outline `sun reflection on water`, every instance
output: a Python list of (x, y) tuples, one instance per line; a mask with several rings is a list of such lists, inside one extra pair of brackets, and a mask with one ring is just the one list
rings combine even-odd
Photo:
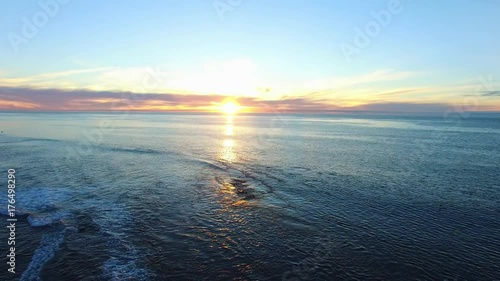
[(228, 124), (226, 125), (225, 134), (227, 136), (232, 136), (233, 134), (233, 128), (232, 124)]
[[(223, 140), (221, 152), (219, 158), (223, 161), (230, 163), (232, 163), (236, 160), (237, 156), (236, 157), (235, 149), (236, 143), (233, 138), (227, 138)], [(228, 137), (232, 137), (234, 135), (233, 118), (231, 115), (228, 115), (226, 120), (225, 127), (224, 135)]]
[(231, 163), (235, 162), (236, 158), (236, 154), (234, 150), (235, 148), (235, 144), (234, 140), (230, 139), (227, 139), (223, 141), (223, 145), (220, 157), (223, 161)]

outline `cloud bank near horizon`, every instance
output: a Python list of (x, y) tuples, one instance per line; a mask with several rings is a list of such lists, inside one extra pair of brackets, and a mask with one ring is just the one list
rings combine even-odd
[[(74, 90), (40, 89), (5, 87), (0, 87), (0, 110), (7, 111), (13, 110), (18, 111), (121, 111), (125, 110), (136, 111), (174, 111), (197, 112), (208, 112), (216, 110), (220, 103), (229, 98), (224, 95), (192, 95), (170, 94), (158, 94), (106, 91)], [(453, 106), (440, 103), (385, 102), (381, 101), (363, 104), (349, 107), (336, 105), (325, 99), (310, 99), (306, 97), (293, 97), (276, 100), (263, 100), (253, 97), (239, 97), (234, 99), (243, 106), (246, 112), (271, 112), (282, 111), (299, 112), (332, 111), (362, 111), (385, 112), (409, 112), (436, 113), (448, 111)], [(487, 108), (483, 107), (476, 111), (495, 111), (494, 108)]]
[[(193, 72), (170, 72), (159, 69), (144, 67), (121, 68), (117, 67), (89, 68), (57, 72), (48, 72), (36, 75), (5, 78), (0, 77), (0, 110), (63, 111), (111, 111), (124, 110), (147, 111), (190, 111), (199, 112), (216, 111), (223, 100), (236, 99), (242, 105), (245, 112), (274, 112), (278, 111), (299, 112), (335, 111), (412, 112), (446, 112), (451, 108), (466, 111), (500, 111), (497, 89), (498, 85), (491, 76), (474, 80), (453, 81), (446, 84), (429, 83), (429, 74), (420, 77), (418, 73), (391, 69), (382, 69), (349, 75), (327, 75), (320, 79), (298, 79), (294, 81), (265, 81), (257, 77), (253, 71), (257, 67), (248, 60), (230, 60), (229, 62), (206, 65)], [(414, 83), (412, 79), (424, 79), (425, 83)]]

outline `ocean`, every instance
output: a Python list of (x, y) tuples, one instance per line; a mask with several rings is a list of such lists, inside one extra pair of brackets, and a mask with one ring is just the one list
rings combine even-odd
[[(0, 113), (0, 176), (2, 180), (0, 246), (2, 256), (0, 280), (348, 280), (500, 280), (500, 115), (467, 116), (449, 120), (442, 117), (415, 116), (278, 114), (248, 115), (129, 113)], [(7, 220), (7, 177), (9, 168), (16, 171), (16, 274), (7, 272), (8, 237)]]

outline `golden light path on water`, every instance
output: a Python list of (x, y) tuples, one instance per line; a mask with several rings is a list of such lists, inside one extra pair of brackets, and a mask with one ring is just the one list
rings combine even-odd
[[(253, 201), (248, 201), (256, 197), (254, 196), (247, 185), (246, 180), (239, 178), (227, 177), (229, 178), (224, 178), (219, 182), (220, 186), (220, 191), (224, 196), (220, 203), (225, 207), (220, 211), (222, 212), (233, 213), (233, 207), (240, 206), (246, 206), (251, 205)], [(235, 129), (233, 123), (234, 113), (228, 113), (226, 110), (226, 121), (223, 128), (222, 148), (218, 157), (220, 161), (230, 164), (238, 161), (238, 156), (236, 152), (237, 144), (236, 140), (234, 139)], [(235, 221), (231, 224), (241, 223), (245, 222), (244, 218), (238, 217), (234, 217)]]
[(220, 159), (226, 162), (232, 163), (236, 160), (236, 156), (235, 149), (236, 144), (233, 138), (232, 137), (234, 134), (233, 120), (233, 116), (231, 114), (227, 114), (227, 117), (225, 127), (225, 133), (224, 131), (225, 139), (223, 140), (222, 151), (221, 149)]

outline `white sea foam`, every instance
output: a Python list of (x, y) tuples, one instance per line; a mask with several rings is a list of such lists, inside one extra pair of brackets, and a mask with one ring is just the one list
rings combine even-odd
[(125, 260), (122, 258), (112, 257), (107, 260), (103, 266), (103, 274), (105, 278), (108, 278), (113, 281), (126, 280), (148, 280), (149, 272), (145, 269), (139, 268), (134, 260)]
[(28, 267), (21, 276), (20, 281), (32, 281), (34, 280), (39, 281), (43, 280), (39, 276), (39, 274), (44, 265), (52, 258), (59, 249), (61, 245), (64, 240), (65, 231), (57, 230), (53, 230), (55, 231), (48, 232), (41, 238), (40, 244), (38, 248), (35, 252)]
[[(19, 190), (16, 194), (16, 215), (29, 215), (27, 219), (28, 223), (33, 227), (37, 227), (51, 225), (60, 221), (69, 216), (69, 212), (61, 207), (66, 201), (72, 197), (72, 191), (67, 189), (44, 187), (39, 187), (35, 188), (25, 189)], [(20, 280), (41, 280), (39, 274), (43, 267), (55, 254), (59, 249), (64, 239), (65, 231), (59, 228), (48, 231), (42, 238), (39, 246), (36, 250), (27, 269), (22, 274)]]
[[(35, 187), (37, 188), (22, 189), (17, 191), (16, 196), (16, 215), (24, 215), (36, 213), (51, 212), (57, 211), (62, 203), (72, 197), (72, 191), (68, 189), (44, 187)], [(0, 214), (7, 215), (7, 211), (6, 208), (1, 208)]]
[(69, 217), (69, 213), (68, 213), (64, 211), (56, 211), (58, 212), (53, 212), (37, 214), (32, 214), (28, 216), (27, 220), (29, 224), (33, 227), (38, 227), (45, 226), (61, 222), (66, 218)]
[[(78, 213), (82, 212), (94, 214), (92, 218), (99, 228), (109, 239), (110, 258), (103, 265), (103, 276), (108, 279), (115, 280), (147, 280), (148, 270), (138, 266), (138, 262), (141, 258), (138, 250), (127, 241), (127, 225), (131, 220), (131, 216), (124, 205), (97, 197), (88, 198), (76, 204), (71, 200), (90, 193), (94, 190), (90, 187), (76, 190), (65, 188), (33, 188), (20, 191), (16, 197), (16, 205), (24, 214), (29, 214), (27, 221), (33, 227), (48, 226), (72, 220), (71, 214), (74, 212)], [(41, 280), (39, 274), (43, 267), (55, 254), (59, 249), (63, 241), (66, 231), (77, 232), (76, 228), (70, 225), (63, 230), (59, 227), (46, 233), (43, 237), (38, 248), (33, 256), (28, 268), (23, 274), (20, 280)], [(6, 215), (6, 210), (1, 209), (1, 213)]]
[(104, 278), (112, 280), (147, 280), (150, 273), (147, 269), (142, 268), (136, 263), (141, 259), (139, 251), (132, 245), (127, 242), (126, 232), (123, 230), (127, 229), (127, 225), (131, 220), (131, 216), (124, 206), (115, 203), (105, 202), (98, 200), (92, 204), (98, 215), (93, 218), (94, 222), (98, 224), (102, 232), (107, 233), (110, 237), (108, 242), (111, 256), (102, 266)]
[[(28, 222), (31, 226), (36, 227), (45, 226), (60, 222), (69, 216), (69, 212), (64, 209), (65, 202), (73, 196), (73, 192), (69, 189), (44, 187), (39, 187), (33, 188), (19, 190), (16, 194), (16, 215), (29, 215), (27, 219)], [(7, 215), (6, 209), (2, 209), (1, 214)]]

